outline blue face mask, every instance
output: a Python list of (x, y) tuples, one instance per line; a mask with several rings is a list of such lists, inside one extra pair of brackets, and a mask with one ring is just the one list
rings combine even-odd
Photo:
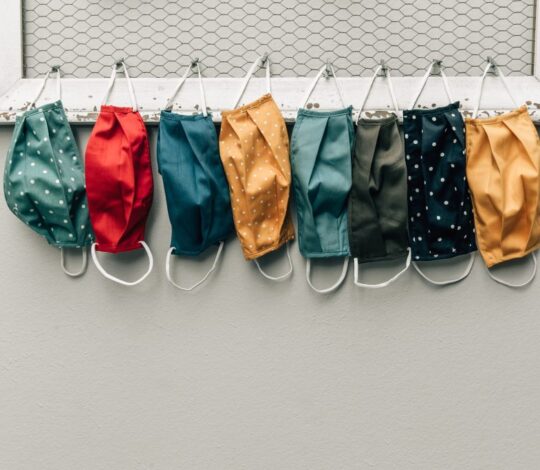
[[(219, 156), (217, 136), (213, 122), (206, 109), (203, 86), (198, 63), (193, 63), (184, 75), (161, 115), (157, 148), (158, 168), (163, 180), (169, 217), (172, 228), (171, 246), (167, 254), (166, 271), (168, 280), (179, 289), (190, 290), (204, 282), (216, 266), (222, 251), (225, 239), (234, 231), (227, 183)], [(182, 287), (173, 281), (170, 272), (170, 261), (171, 255), (197, 256), (215, 243), (219, 246), (213, 265), (204, 278), (191, 287)], [(192, 115), (180, 115), (171, 112), (174, 98), (184, 83), (193, 66), (197, 66), (202, 102), (202, 114)]]
[[(349, 250), (347, 222), (347, 201), (352, 182), (351, 169), (351, 158), (354, 141), (354, 133), (351, 106), (339, 110), (328, 112), (313, 111), (303, 108), (299, 109), (291, 141), (291, 160), (295, 200), (297, 210), (299, 247), (303, 256), (307, 258), (306, 276), (309, 284), (316, 292), (326, 293), (337, 289), (347, 274)], [(316, 289), (312, 284), (310, 278), (311, 258), (344, 257), (343, 271), (339, 280), (331, 287), (324, 289)], [(304, 102), (306, 103), (318, 80), (328, 67), (324, 67), (316, 77), (312, 85), (308, 90)], [(333, 75), (333, 67), (329, 67)]]

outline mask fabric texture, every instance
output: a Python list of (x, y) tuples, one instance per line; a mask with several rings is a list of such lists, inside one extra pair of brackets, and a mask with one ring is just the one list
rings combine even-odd
[[(466, 119), (467, 139), (467, 173), (473, 201), (478, 246), (483, 259), (488, 268), (509, 260), (521, 258), (540, 248), (540, 143), (538, 135), (525, 105), (513, 111), (496, 117), (483, 119), (471, 118)], [(534, 273), (525, 284), (513, 285), (492, 276), (497, 281), (512, 287), (520, 287), (529, 283), (534, 277)]]
[(408, 254), (407, 213), (407, 177), (402, 139), (399, 130), (396, 116), (378, 119), (359, 119), (356, 134), (356, 141), (352, 167), (353, 171), (353, 183), (349, 203), (350, 236), (351, 254), (360, 263), (398, 258)]
[[(284, 120), (270, 92), (255, 101), (231, 111), (223, 112), (220, 136), (220, 156), (229, 185), (232, 209), (235, 227), (246, 260), (256, 260), (266, 254), (276, 250), (294, 238), (294, 229), (289, 211), (289, 196), (291, 181), (291, 174), (288, 136)], [(239, 101), (249, 79), (255, 68), (263, 58), (259, 58), (253, 65), (247, 75), (237, 101)], [(274, 279), (264, 273), (256, 261), (258, 268), (265, 277), (274, 280), (283, 280), (291, 274), (292, 266), (289, 255), (290, 270), (284, 275)], [(269, 64), (267, 60), (267, 88), (269, 91)]]
[[(138, 111), (130, 80), (126, 74), (133, 107), (122, 107), (103, 105), (87, 145), (85, 162), (86, 168), (87, 189), (90, 215), (97, 242), (92, 246), (92, 253), (95, 264), (103, 275), (116, 282), (126, 285), (133, 285), (143, 280), (150, 272), (153, 262), (149, 248), (144, 241), (146, 222), (152, 204), (153, 188), (153, 181), (147, 132), (143, 121)], [(150, 268), (142, 278), (132, 284), (119, 280), (107, 274), (99, 263), (95, 251), (117, 253), (135, 250), (142, 247), (146, 250), (150, 263)], [(105, 101), (111, 91), (116, 75), (116, 67), (114, 67), (108, 92)]]
[(293, 172), (294, 190), (298, 221), (298, 237), (300, 252), (306, 258), (321, 258), (349, 256), (349, 247), (347, 227), (347, 200), (351, 185), (351, 155), (354, 142), (354, 133), (352, 117), (352, 106), (338, 111), (326, 112), (300, 109), (292, 135), (291, 162)]
[[(63, 108), (62, 101), (58, 101), (32, 109), (17, 117), (11, 144), (6, 160), (4, 178), (4, 193), (8, 207), (24, 223), (54, 246), (61, 248), (79, 248), (89, 246), (93, 240), (93, 234), (89, 218), (83, 170), (79, 151)], [(67, 275), (77, 276), (83, 273), (86, 267), (86, 250), (83, 250), (83, 267), (79, 273), (69, 273), (63, 265), (63, 252), (62, 255), (62, 266)], [(41, 94), (48, 77), (48, 73), (42, 85)]]
[[(212, 118), (207, 112), (203, 98), (203, 113), (196, 115), (182, 115), (171, 112), (168, 105), (166, 110), (161, 112), (157, 149), (158, 168), (163, 180), (168, 212), (172, 230), (170, 254), (194, 256), (198, 255), (213, 245), (222, 243), (234, 230), (228, 186), (220, 159), (216, 131)], [(190, 291), (194, 286), (187, 288), (176, 286)], [(169, 261), (165, 267), (169, 273)]]
[(409, 217), (409, 233), (413, 260), (426, 261), (449, 258), (476, 251), (475, 234), (471, 202), (465, 174), (465, 141), (463, 120), (457, 102), (445, 107), (426, 110), (405, 110), (404, 116), (405, 150), (408, 175)]

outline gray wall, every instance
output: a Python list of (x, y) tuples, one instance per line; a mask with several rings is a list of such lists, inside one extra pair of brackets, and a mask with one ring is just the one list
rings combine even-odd
[(433, 58), (443, 58), (450, 74), (480, 75), (486, 55), (496, 56), (499, 64), (510, 74), (532, 75), (534, 18), (534, 0), (343, 0), (290, 0), (286, 1), (254, 0), (206, 0), (188, 1), (146, 0), (24, 0), (24, 58), (27, 76), (32, 77), (46, 73), (53, 64), (62, 64), (63, 73), (81, 78), (108, 75), (114, 58), (126, 57), (133, 76), (176, 76), (193, 55), (203, 59), (206, 76), (243, 76), (248, 63), (263, 51), (272, 51), (273, 73), (283, 76), (304, 76), (319, 68), (322, 60), (333, 60), (340, 75), (368, 75), (381, 58), (387, 60), (395, 75), (421, 75)]
[[(165, 280), (163, 264), (170, 237), (161, 181), (156, 174), (156, 194), (147, 238), (156, 256), (156, 269), (143, 285), (128, 290), (105, 280), (91, 264), (85, 277), (73, 281), (61, 273), (58, 253), (14, 217), (3, 202), (0, 206), (0, 284), (2, 288), (0, 323), (0, 468), (8, 470), (215, 469), (446, 469), (529, 469), (540, 468), (540, 367), (539, 277), (530, 287), (518, 291), (501, 287), (489, 279), (479, 259), (469, 279), (458, 285), (441, 289), (427, 286), (412, 269), (391, 287), (373, 292), (353, 287), (351, 271), (344, 287), (334, 295), (322, 297), (310, 291), (303, 276), (304, 262), (293, 244), (294, 276), (290, 282), (275, 285), (264, 280), (250, 263), (243, 260), (237, 240), (228, 243), (221, 268), (202, 289), (187, 295), (174, 289)], [(111, 269), (128, 276), (145, 267), (142, 255), (104, 260)], [(184, 261), (179, 267), (185, 280), (202, 272), (205, 263)], [(315, 280), (328, 283), (340, 270), (336, 265), (318, 268)], [(0, 127), (0, 156), (7, 152), (11, 129)], [(383, 266), (365, 272), (371, 281), (387, 276), (391, 267)], [(503, 270), (506, 276), (525, 277), (527, 265)], [(446, 277), (458, 270), (454, 264), (433, 274)], [(83, 149), (90, 129), (77, 128)], [(269, 269), (282, 269), (284, 260), (279, 256)]]

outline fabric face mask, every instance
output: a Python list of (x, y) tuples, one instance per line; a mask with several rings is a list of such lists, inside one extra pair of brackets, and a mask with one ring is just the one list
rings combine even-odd
[[(158, 138), (157, 151), (158, 168), (163, 180), (169, 217), (172, 228), (171, 246), (167, 254), (166, 265), (167, 279), (176, 287), (183, 290), (191, 290), (205, 281), (215, 268), (221, 254), (225, 240), (234, 230), (231, 211), (228, 187), (219, 156), (217, 137), (213, 122), (207, 111), (203, 86), (198, 62), (191, 65), (183, 76), (161, 115)], [(220, 244), (212, 267), (203, 279), (190, 287), (183, 287), (173, 281), (170, 271), (170, 263), (171, 255), (197, 256), (214, 244)], [(193, 66), (197, 67), (201, 94), (202, 114), (192, 115), (183, 115), (171, 113), (174, 100)]]
[[(6, 161), (4, 180), (4, 194), (9, 208), (15, 215), (37, 233), (46, 239), (48, 243), (61, 249), (61, 267), (68, 276), (76, 277), (84, 274), (87, 264), (87, 246), (93, 242), (93, 235), (89, 219), (83, 171), (79, 152), (61, 101), (60, 70), (55, 68), (57, 74), (58, 101), (37, 108), (33, 107), (45, 88), (50, 72), (46, 74), (37, 96), (23, 115), (17, 117), (12, 141)], [(69, 272), (64, 265), (64, 248), (82, 248), (82, 267), (79, 272)]]
[[(283, 280), (289, 277), (293, 270), (287, 242), (294, 238), (294, 229), (288, 207), (291, 177), (288, 136), (284, 120), (270, 93), (270, 64), (268, 58), (260, 57), (252, 66), (246, 76), (234, 106), (238, 105), (251, 76), (259, 65), (266, 63), (266, 79), (268, 93), (252, 103), (239, 107), (232, 111), (223, 112), (220, 136), (220, 155), (229, 185), (232, 209), (235, 227), (245, 258), (254, 261), (262, 275), (271, 280)], [(287, 255), (290, 267), (289, 271), (278, 277), (271, 276), (264, 272), (258, 262), (258, 258), (279, 248), (287, 243)]]
[[(452, 101), (446, 77), (441, 68), (441, 75), (446, 92), (451, 103), (445, 107), (430, 109), (413, 109), (435, 63), (432, 63), (409, 110), (404, 111), (405, 152), (408, 175), (409, 217), (409, 232), (414, 267), (425, 279), (434, 284), (445, 285), (457, 282), (467, 277), (473, 266), (476, 247), (474, 226), (471, 201), (465, 174), (465, 147), (464, 122), (459, 110), (459, 103)], [(445, 281), (435, 281), (427, 277), (414, 261), (428, 261), (451, 258), (469, 253), (470, 259), (463, 276)]]
[[(496, 281), (510, 287), (521, 287), (527, 285), (534, 279), (536, 272), (536, 258), (534, 253), (540, 246), (540, 180), (539, 176), (540, 164), (540, 144), (537, 132), (531, 120), (526, 105), (513, 111), (493, 118), (477, 119), (484, 79), (491, 68), (495, 69), (512, 100), (516, 103), (504, 76), (495, 64), (490, 61), (481, 79), (478, 94), (478, 100), (473, 119), (466, 119), (467, 139), (467, 174), (474, 206), (478, 248), (487, 266), (489, 275)], [(534, 269), (528, 280), (521, 284), (511, 284), (493, 275), (489, 268), (509, 260), (521, 258), (529, 254), (533, 257)]]
[[(150, 273), (153, 267), (153, 256), (148, 246), (144, 241), (145, 225), (152, 201), (153, 183), (147, 132), (138, 110), (133, 88), (125, 65), (122, 61), (114, 66), (106, 95), (99, 115), (87, 145), (85, 161), (88, 199), (91, 220), (96, 238), (91, 250), (93, 260), (100, 273), (107, 278), (122, 285), (133, 286), (143, 281)], [(97, 258), (96, 250), (111, 253), (119, 253), (138, 249), (142, 246), (149, 257), (149, 267), (146, 273), (138, 280), (131, 282), (124, 281), (106, 272)], [(123, 66), (133, 108), (110, 106), (105, 104), (112, 90), (115, 81), (117, 65)]]
[[(397, 115), (399, 110), (393, 89), (388, 68), (382, 65), (375, 71), (359, 110), (357, 123), (356, 140), (352, 166), (352, 187), (349, 199), (349, 240), (354, 261), (354, 283), (360, 287), (375, 288), (386, 287), (402, 275), (410, 266), (411, 254), (409, 247), (407, 227), (407, 178), (402, 137), (399, 130)], [(364, 119), (360, 117), (375, 80), (381, 71), (384, 73), (396, 115), (379, 119)], [(375, 285), (360, 283), (358, 279), (359, 263), (396, 259), (407, 255), (405, 268), (387, 281)]]
[[(332, 65), (327, 65), (321, 69), (308, 89), (301, 108), (299, 109), (291, 140), (291, 160), (298, 225), (298, 238), (300, 251), (307, 260), (306, 269), (306, 279), (312, 289), (320, 293), (328, 293), (337, 289), (346, 277), (349, 257), (349, 248), (347, 228), (347, 200), (351, 184), (351, 154), (354, 143), (354, 133), (352, 117), (352, 106), (345, 107)], [(327, 78), (333, 75), (343, 109), (326, 112), (305, 109), (306, 104), (318, 81), (327, 69)], [(344, 257), (343, 268), (340, 278), (333, 286), (323, 289), (316, 288), (311, 281), (311, 259), (329, 257)]]

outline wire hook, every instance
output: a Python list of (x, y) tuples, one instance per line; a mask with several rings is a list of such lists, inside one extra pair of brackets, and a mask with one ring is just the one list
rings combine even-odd
[(268, 61), (269, 57), (269, 53), (265, 52), (261, 57), (260, 62), (260, 66), (263, 67), (265, 66), (267, 61)]
[(380, 70), (378, 75), (384, 77), (385, 77), (388, 70), (388, 67), (383, 59), (382, 58), (379, 62)]
[(440, 74), (442, 68), (442, 64), (444, 62), (440, 59), (434, 59), (432, 62), (432, 74)]
[(51, 68), (51, 72), (55, 73), (60, 71), (61, 66), (59, 65), (52, 65)]
[(200, 59), (197, 57), (196, 57), (191, 60), (191, 64), (190, 66), (192, 69), (196, 67), (200, 63)]

